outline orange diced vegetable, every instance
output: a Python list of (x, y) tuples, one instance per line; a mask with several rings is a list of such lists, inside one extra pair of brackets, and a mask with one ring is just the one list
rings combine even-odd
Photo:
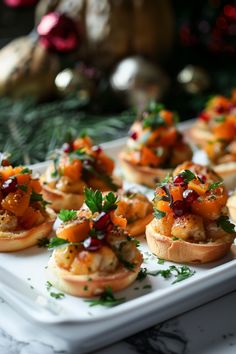
[(141, 151), (140, 164), (143, 166), (156, 166), (160, 165), (163, 160), (163, 158), (159, 156), (156, 155), (152, 150), (147, 147), (143, 146)]
[(0, 174), (3, 180), (4, 181), (8, 179), (10, 177), (15, 175), (14, 170), (15, 169), (11, 166), (6, 166), (8, 167), (3, 168), (0, 170)]
[(1, 204), (3, 208), (11, 212), (17, 216), (22, 216), (25, 212), (29, 205), (30, 199), (30, 194), (22, 191), (20, 190), (16, 190), (18, 191), (14, 193), (10, 193), (2, 200)]
[(44, 220), (44, 218), (42, 214), (39, 210), (36, 210), (31, 207), (28, 207), (23, 215), (20, 219), (20, 223), (24, 229), (29, 229), (36, 225), (37, 225), (41, 224)]
[(70, 178), (75, 181), (80, 179), (82, 171), (82, 164), (80, 160), (73, 160), (71, 164), (68, 164), (64, 166), (64, 170), (63, 172), (64, 176), (66, 176)]
[(114, 161), (103, 152), (100, 152), (97, 158), (96, 164), (97, 163), (98, 167), (99, 166), (101, 170), (105, 172), (106, 174), (111, 175), (114, 169), (115, 165)]
[(163, 110), (160, 112), (160, 116), (164, 119), (168, 126), (169, 124), (169, 126), (173, 125), (173, 113), (171, 111)]
[(156, 203), (156, 208), (160, 211), (167, 213), (172, 212), (172, 210), (169, 204), (169, 202), (161, 200)]
[(90, 224), (88, 220), (85, 220), (81, 222), (74, 221), (76, 222), (71, 222), (70, 224), (59, 227), (56, 232), (58, 237), (69, 241), (70, 242), (80, 242), (84, 240), (87, 237), (90, 230)]
[(219, 139), (230, 140), (234, 139), (234, 138), (236, 134), (236, 126), (235, 121), (231, 120), (227, 120), (221, 123), (215, 125), (215, 127), (213, 127), (213, 132), (216, 138)]
[(174, 202), (178, 200), (183, 200), (183, 188), (180, 186), (171, 186), (171, 187), (170, 191), (173, 198), (173, 200)]
[(92, 141), (90, 137), (88, 136), (86, 136), (82, 138), (77, 138), (73, 143), (73, 149), (75, 150), (80, 149), (84, 147), (92, 147)]
[(30, 184), (32, 188), (35, 193), (40, 193), (42, 189), (41, 185), (39, 181), (39, 179), (32, 179), (30, 183)]
[(124, 229), (126, 228), (127, 222), (126, 218), (122, 217), (118, 215), (113, 211), (110, 214), (110, 215), (112, 223)]
[(207, 191), (209, 186), (206, 182), (205, 184), (201, 183), (198, 179), (195, 179), (191, 181), (188, 184), (188, 189), (191, 189), (198, 193), (200, 195), (204, 195)]
[(28, 185), (30, 181), (31, 177), (29, 174), (18, 174), (17, 176), (16, 174), (17, 184), (20, 185)]

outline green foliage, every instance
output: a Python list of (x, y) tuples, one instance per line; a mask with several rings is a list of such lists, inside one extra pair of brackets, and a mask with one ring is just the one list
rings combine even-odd
[(115, 116), (105, 116), (101, 117), (87, 113), (84, 102), (76, 95), (70, 95), (63, 99), (50, 102), (37, 104), (31, 99), (13, 101), (7, 98), (0, 99), (0, 151), (9, 151), (12, 155), (11, 161), (15, 164), (29, 164), (44, 161), (49, 152), (62, 145), (69, 130), (72, 136), (78, 136), (86, 129), (87, 133), (95, 139), (96, 143), (117, 138), (124, 135), (134, 118), (134, 114), (126, 113)]

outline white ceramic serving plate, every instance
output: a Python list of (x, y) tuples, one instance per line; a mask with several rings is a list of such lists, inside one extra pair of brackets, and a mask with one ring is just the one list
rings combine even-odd
[[(84, 300), (67, 295), (62, 300), (56, 300), (51, 298), (46, 288), (47, 275), (46, 268), (51, 253), (44, 249), (35, 247), (19, 252), (8, 254), (0, 254), (0, 296), (12, 306), (15, 310), (38, 326), (42, 326), (59, 336), (74, 343), (79, 353), (87, 352), (119, 340), (141, 330), (213, 299), (235, 288), (236, 264), (236, 246), (233, 244), (231, 253), (221, 261), (205, 265), (189, 267), (196, 272), (192, 277), (173, 285), (174, 277), (168, 280), (164, 279), (160, 276), (149, 276), (141, 282), (137, 281), (127, 289), (116, 294), (117, 299), (125, 297), (125, 302), (113, 308), (105, 308), (101, 306), (91, 307)], [(140, 248), (144, 256), (144, 266), (149, 270), (167, 269), (172, 263), (166, 261), (163, 265), (158, 264), (158, 259), (148, 251), (143, 237)], [(117, 154), (123, 145), (125, 138), (103, 145), (108, 152), (117, 162)], [(41, 173), (48, 163), (33, 165), (34, 171)], [(147, 193), (152, 198), (152, 192), (143, 187), (136, 186)], [(195, 160), (202, 160), (202, 156), (197, 154)], [(181, 130), (185, 129), (186, 124), (181, 126)], [(126, 188), (130, 187), (129, 183), (125, 183)], [(50, 290), (58, 292), (55, 288)]]

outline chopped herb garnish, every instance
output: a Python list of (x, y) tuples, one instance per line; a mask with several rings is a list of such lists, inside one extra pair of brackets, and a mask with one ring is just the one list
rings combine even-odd
[(65, 297), (65, 294), (64, 293), (60, 293), (50, 292), (50, 296), (53, 298), (57, 299), (61, 299)]
[(44, 202), (42, 194), (37, 193), (33, 191), (32, 192), (30, 198), (30, 202), (35, 202), (39, 201), (40, 202)]
[(164, 269), (166, 270), (161, 270), (155, 273), (153, 272), (154, 273), (150, 275), (160, 275), (164, 278), (167, 279), (171, 277), (171, 269)]
[(24, 185), (17, 185), (17, 188), (25, 192), (27, 192), (28, 188), (27, 189), (27, 185), (23, 184)]
[(149, 289), (153, 287), (152, 286), (148, 284), (145, 285), (141, 288), (145, 289)]
[(223, 184), (223, 182), (221, 181), (217, 181), (219, 182), (212, 183), (208, 188), (208, 190), (213, 190), (217, 188)]
[(232, 223), (230, 221), (228, 217), (229, 216), (221, 215), (219, 219), (217, 221), (217, 225), (221, 227), (225, 232), (230, 233), (234, 233), (235, 231), (235, 225)]
[(53, 286), (51, 282), (47, 281), (46, 284), (46, 288), (48, 292), (52, 287)]
[(147, 268), (140, 268), (138, 275), (136, 279), (139, 281), (140, 281), (144, 280), (147, 276)]
[(58, 215), (59, 219), (63, 221), (64, 222), (66, 222), (72, 220), (76, 218), (77, 212), (73, 210), (71, 210), (61, 209), (60, 213)]
[(165, 261), (164, 259), (158, 259), (158, 264), (162, 265), (166, 262)]
[(88, 286), (86, 284), (83, 288), (84, 291), (88, 291)]
[(140, 240), (139, 242), (136, 238), (129, 236), (127, 236), (127, 240), (133, 242), (137, 248), (138, 247), (140, 246)]
[(90, 308), (91, 307), (101, 305), (99, 306), (113, 307), (118, 305), (125, 301), (125, 298), (115, 298), (114, 294), (113, 293), (112, 288), (108, 287), (107, 287), (103, 293), (102, 293), (98, 299), (89, 300), (85, 300), (85, 302), (89, 303)]
[(156, 187), (157, 186), (158, 187), (162, 187), (166, 185), (170, 180), (171, 176), (169, 172), (166, 176), (161, 182), (157, 183)]
[(225, 117), (226, 116), (223, 115), (219, 116), (215, 118), (215, 122), (220, 123), (225, 122)]
[(152, 130), (157, 129), (162, 126), (165, 126), (166, 124), (166, 123), (162, 116), (158, 113), (152, 113), (146, 117), (143, 121), (143, 128), (151, 128)]
[(184, 182), (187, 183), (191, 181), (195, 178), (196, 178), (195, 174), (191, 171), (189, 170), (185, 170), (181, 172), (181, 176), (184, 178)]
[(48, 237), (43, 237), (39, 239), (38, 239), (37, 243), (38, 247), (43, 248), (48, 248), (49, 242), (49, 241)]
[(172, 272), (176, 273), (174, 274), (176, 279), (171, 283), (174, 284), (178, 282), (182, 281), (194, 275), (195, 273), (196, 272), (192, 270), (187, 266), (182, 266), (177, 268), (176, 266), (170, 266), (171, 272), (174, 273)]
[(32, 169), (31, 171), (30, 169), (26, 167), (27, 168), (25, 168), (19, 173), (22, 174), (31, 174), (32, 173)]
[(154, 217), (158, 219), (163, 219), (161, 218), (165, 217), (166, 213), (157, 209), (158, 208), (154, 208)]
[(173, 241), (179, 240), (179, 238), (174, 236), (172, 238)]
[(69, 241), (66, 240), (61, 238), (55, 237), (54, 237), (50, 239), (48, 243), (48, 248), (51, 249), (62, 246), (70, 243), (69, 242)]

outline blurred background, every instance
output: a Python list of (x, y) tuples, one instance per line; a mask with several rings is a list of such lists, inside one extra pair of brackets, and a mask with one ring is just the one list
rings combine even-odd
[(14, 151), (14, 161), (29, 163), (43, 160), (49, 151), (62, 142), (68, 130), (75, 135), (87, 128), (89, 133), (99, 141), (109, 140), (123, 135), (127, 130), (137, 111), (142, 110), (150, 99), (161, 101), (170, 109), (178, 112), (182, 121), (197, 116), (210, 96), (217, 94), (229, 95), (236, 84), (236, 1), (210, 0), (186, 1), (160, 0), (0, 0), (0, 88), (0, 150)]

